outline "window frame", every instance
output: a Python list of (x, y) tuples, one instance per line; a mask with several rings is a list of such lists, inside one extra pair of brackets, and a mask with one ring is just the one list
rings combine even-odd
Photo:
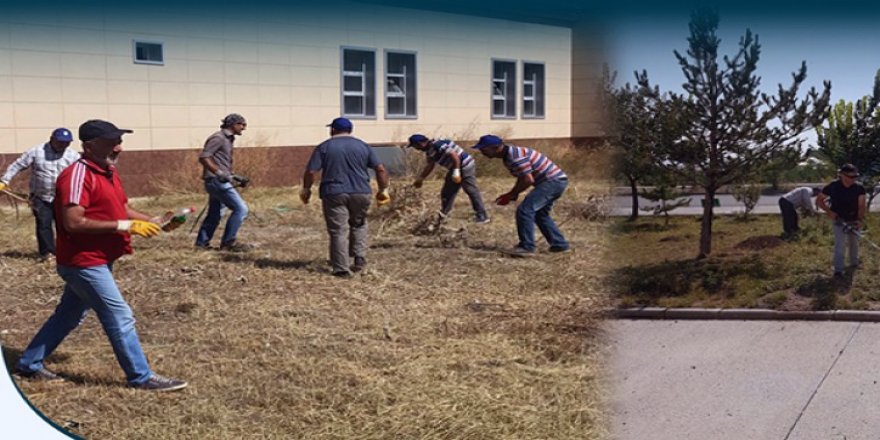
[[(513, 120), (517, 118), (517, 106), (518, 101), (516, 97), (517, 88), (517, 70), (518, 62), (514, 59), (490, 58), (490, 69), (491, 73), (490, 82), (490, 111), (491, 119), (504, 120)], [(514, 65), (512, 70), (514, 78), (509, 81), (512, 85), (508, 83), (508, 79), (504, 77), (505, 92), (509, 93), (512, 92), (513, 96), (510, 97), (504, 96), (505, 110), (513, 112), (510, 114), (506, 113), (503, 115), (497, 115), (495, 112), (495, 103), (497, 99), (495, 93), (496, 71), (496, 63), (506, 63)]]
[[(376, 69), (376, 49), (363, 47), (351, 46), (340, 46), (340, 63), (339, 67), (340, 79), (340, 115), (347, 118), (352, 119), (373, 120), (377, 119), (376, 112)], [(368, 93), (370, 82), (366, 79), (367, 71), (362, 72), (362, 77), (361, 81), (363, 89), (363, 95), (357, 95), (346, 91), (345, 86), (346, 77), (355, 75), (347, 75), (346, 73), (353, 73), (356, 71), (345, 71), (345, 59), (346, 51), (370, 52), (373, 57), (372, 74), (372, 108), (368, 110)], [(352, 114), (346, 112), (345, 98), (349, 96), (363, 96), (364, 100), (363, 104), (364, 110), (364, 114)], [(371, 114), (367, 111), (371, 109)]]
[[(384, 72), (385, 86), (383, 91), (384, 99), (384, 115), (385, 119), (391, 119), (395, 120), (406, 119), (418, 119), (418, 56), (417, 51), (392, 49), (384, 49)], [(392, 75), (388, 70), (389, 62), (389, 54), (404, 55), (412, 55), (413, 58), (412, 89), (414, 105), (414, 111), (412, 115), (408, 114), (389, 114), (389, 98), (397, 98), (389, 95), (388, 78)], [(404, 89), (404, 113), (407, 109), (408, 93)], [(403, 73), (403, 80), (406, 88), (408, 89), (407, 84), (406, 72)], [(401, 74), (395, 73), (395, 77)]]
[[(547, 74), (545, 62), (522, 60), (522, 96), (520, 100), (521, 104), (521, 115), (522, 119), (546, 119), (546, 78)], [(535, 114), (531, 115), (527, 115), (525, 109), (526, 96), (525, 87), (527, 82), (526, 75), (526, 65), (537, 65), (542, 67), (542, 76), (540, 79), (540, 83), (536, 82), (533, 86), (533, 92), (532, 101), (534, 102)], [(540, 107), (540, 112), (537, 111)], [(540, 89), (540, 95), (538, 92)]]
[[(165, 65), (165, 60), (164, 43), (163, 41), (140, 39), (132, 39), (132, 59), (134, 64), (158, 65), (160, 66)], [(160, 61), (138, 59), (137, 52), (138, 54), (138, 44), (145, 44), (158, 45), (160, 49), (161, 59)]]

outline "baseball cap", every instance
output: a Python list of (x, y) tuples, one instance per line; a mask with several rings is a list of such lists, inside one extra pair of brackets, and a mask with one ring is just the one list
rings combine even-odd
[(471, 148), (480, 149), (486, 147), (504, 144), (501, 138), (494, 135), (488, 134), (480, 137), (478, 143)]
[(52, 132), (51, 137), (56, 140), (64, 142), (69, 142), (73, 141), (73, 137), (71, 133), (68, 129), (64, 128), (57, 128)]
[(340, 117), (334, 119), (330, 124), (326, 126), (337, 130), (344, 131), (350, 131), (353, 129), (353, 125), (351, 121), (346, 118)]
[(133, 133), (133, 131), (128, 129), (120, 129), (110, 122), (96, 119), (94, 120), (89, 120), (80, 125), (78, 134), (81, 141), (90, 141), (98, 138), (107, 139), (114, 139), (120, 137), (126, 133)]
[(414, 145), (415, 144), (423, 142), (429, 139), (425, 136), (421, 134), (414, 134), (408, 138), (408, 145), (406, 146), (410, 147)]
[(850, 177), (859, 177), (859, 173), (857, 168), (853, 165), (848, 163), (841, 166), (838, 172), (841, 174), (844, 174)]

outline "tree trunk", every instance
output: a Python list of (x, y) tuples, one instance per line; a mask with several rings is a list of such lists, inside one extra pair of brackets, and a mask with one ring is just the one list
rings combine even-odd
[(701, 223), (700, 248), (698, 259), (706, 258), (711, 252), (711, 247), (714, 201), (715, 189), (707, 189), (705, 194), (703, 210), (703, 215)]
[(638, 199), (638, 192), (637, 183), (636, 179), (628, 176), (628, 179), (630, 183), (631, 195), (632, 201), (631, 203), (632, 209), (630, 217), (627, 220), (631, 222), (634, 221), (638, 218), (638, 210), (639, 206)]

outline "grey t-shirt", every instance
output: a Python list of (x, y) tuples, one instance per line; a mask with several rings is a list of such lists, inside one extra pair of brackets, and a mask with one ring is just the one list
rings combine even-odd
[(322, 173), (319, 194), (322, 198), (327, 195), (348, 194), (371, 194), (369, 168), (377, 168), (381, 163), (373, 149), (363, 141), (350, 135), (336, 135), (325, 141), (315, 148), (308, 163), (308, 170)]
[[(203, 158), (212, 158), (220, 170), (232, 173), (233, 157), (233, 149), (234, 135), (223, 130), (219, 130), (207, 138), (203, 150), (198, 157)], [(204, 167), (203, 178), (208, 178), (213, 177), (216, 175)]]

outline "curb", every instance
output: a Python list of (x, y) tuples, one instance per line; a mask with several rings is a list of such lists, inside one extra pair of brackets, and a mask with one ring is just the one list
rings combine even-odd
[(782, 311), (767, 309), (743, 309), (733, 308), (729, 309), (715, 308), (710, 309), (696, 308), (679, 308), (641, 307), (641, 308), (608, 309), (607, 316), (615, 319), (700, 320), (788, 320), (880, 322), (880, 311), (835, 310), (831, 311)]

